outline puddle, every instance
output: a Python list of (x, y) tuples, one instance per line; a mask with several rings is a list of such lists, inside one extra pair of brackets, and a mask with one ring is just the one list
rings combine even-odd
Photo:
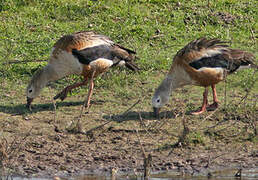
[[(237, 180), (235, 179), (248, 180), (254, 180), (258, 179), (258, 168), (254, 168), (250, 169), (243, 169), (241, 173), (241, 178), (239, 177), (235, 177), (235, 175), (238, 171), (238, 169), (226, 169), (214, 171), (210, 172), (210, 176), (208, 176), (208, 172), (198, 173), (200, 174), (188, 175), (189, 174), (184, 175), (180, 172), (173, 171), (152, 173), (150, 178), (148, 179), (151, 180), (191, 180), (189, 179), (198, 180), (228, 180), (232, 179)], [(113, 178), (108, 174), (103, 174), (99, 175), (93, 174), (79, 176), (69, 177), (65, 177), (59, 176), (61, 177), (43, 178), (36, 178), (10, 177), (3, 177), (0, 179), (9, 180), (62, 180), (125, 180), (123, 179), (132, 180), (142, 180), (143, 178), (141, 173), (138, 173), (134, 175), (130, 174), (121, 174), (118, 173), (115, 178)]]

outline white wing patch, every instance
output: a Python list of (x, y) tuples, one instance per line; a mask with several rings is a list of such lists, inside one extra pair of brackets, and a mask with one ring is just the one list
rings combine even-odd
[(108, 59), (102, 58), (98, 58), (100, 59), (97, 59), (91, 62), (90, 65), (91, 67), (96, 68), (100, 67), (105, 68), (107, 68), (113, 65), (113, 61), (112, 61)]
[(249, 65), (247, 65), (243, 66), (243, 65), (238, 68), (237, 71), (243, 69), (251, 68), (252, 67), (250, 63)]
[(214, 68), (210, 67), (203, 67), (197, 70), (199, 71), (203, 71), (212, 70), (216, 72), (216, 73), (220, 73), (225, 72), (223, 71), (227, 69), (219, 67)]
[(118, 66), (123, 67), (121, 66), (125, 66), (125, 61), (123, 60), (119, 62), (118, 65)]

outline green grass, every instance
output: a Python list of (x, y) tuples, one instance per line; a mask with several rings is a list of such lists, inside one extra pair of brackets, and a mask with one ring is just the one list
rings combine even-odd
[[(49, 53), (54, 43), (63, 35), (84, 30), (93, 30), (111, 37), (114, 41), (137, 51), (139, 59), (137, 63), (142, 68), (142, 72), (136, 74), (120, 70), (112, 70), (102, 77), (96, 80), (96, 88), (103, 98), (117, 98), (123, 101), (127, 99), (137, 99), (148, 91), (148, 96), (145, 106), (150, 106), (151, 95), (169, 68), (174, 54), (188, 42), (203, 35), (209, 38), (220, 38), (231, 42), (232, 47), (244, 49), (257, 54), (257, 45), (258, 13), (256, 1), (240, 1), (236, 0), (210, 1), (210, 8), (207, 7), (207, 1), (184, 1), (168, 0), (164, 1), (154, 0), (124, 1), (120, 0), (110, 1), (87, 1), (83, 0), (75, 1), (63, 1), (13, 0), (1, 1), (0, 8), (0, 52), (1, 56), (0, 79), (2, 86), (0, 97), (4, 100), (4, 104), (10, 104), (10, 100), (17, 101), (16, 96), (4, 96), (11, 92), (22, 98), (27, 83), (35, 71), (46, 64), (46, 62), (33, 62), (13, 64), (8, 64), (11, 60), (26, 61), (48, 59)], [(246, 70), (229, 77), (227, 82), (227, 91), (237, 94), (251, 88), (253, 93), (258, 91), (257, 83), (252, 85), (257, 76), (253, 77), (253, 70)], [(79, 80), (77, 76), (71, 76), (52, 84), (49, 88), (56, 93), (66, 85)], [(200, 92), (189, 91), (187, 97), (201, 101)], [(73, 91), (73, 96), (86, 93), (84, 88)], [(225, 88), (222, 82), (218, 88), (221, 96)], [(190, 102), (189, 110), (197, 106), (199, 104)], [(48, 90), (44, 90), (42, 96), (49, 96)], [(180, 94), (174, 93), (174, 95), (183, 98)], [(18, 103), (25, 102), (20, 99)]]
[[(0, 117), (0, 121), (5, 122), (0, 131), (5, 131), (14, 121), (19, 120), (12, 131), (18, 133), (26, 128), (28, 122), (22, 123), (25, 117), (33, 119), (32, 126), (45, 126), (45, 122), (52, 118), (52, 110), (51, 99), (66, 86), (80, 79), (76, 76), (70, 76), (52, 83), (42, 91), (40, 97), (35, 100), (36, 110), (31, 113), (25, 109), (26, 98), (25, 91), (28, 82), (35, 71), (46, 64), (46, 62), (33, 62), (33, 60), (47, 60), (53, 44), (63, 35), (79, 31), (92, 30), (106, 35), (126, 47), (137, 51), (139, 59), (137, 63), (143, 71), (137, 73), (132, 73), (120, 68), (113, 69), (96, 79), (96, 84), (93, 96), (95, 102), (91, 108), (91, 113), (87, 117), (88, 124), (84, 122), (84, 127), (88, 128), (96, 126), (95, 120), (100, 119), (104, 116), (121, 114), (139, 99), (143, 100), (134, 107), (131, 111), (151, 112), (151, 97), (155, 89), (161, 81), (171, 65), (173, 57), (177, 51), (190, 41), (199, 37), (218, 38), (230, 42), (233, 48), (240, 48), (251, 52), (258, 56), (257, 38), (258, 34), (258, 9), (256, 0), (210, 0), (210, 7), (206, 6), (208, 1), (194, 0), (100, 0), (0, 0)], [(205, 145), (207, 139), (219, 140), (227, 135), (227, 130), (219, 130), (219, 135), (215, 133), (203, 133), (202, 130), (226, 119), (237, 122), (236, 126), (230, 126), (228, 131), (232, 134), (237, 133), (239, 128), (248, 126), (246, 132), (238, 141), (244, 141), (250, 139), (257, 143), (257, 139), (248, 136), (253, 136), (255, 127), (248, 125), (256, 123), (257, 113), (257, 98), (258, 92), (257, 73), (250, 69), (241, 71), (228, 77), (227, 81), (219, 84), (217, 89), (222, 108), (212, 116), (212, 120), (208, 119), (199, 124), (209, 113), (199, 116), (185, 115), (190, 127), (194, 128), (189, 137), (189, 143)], [(171, 111), (176, 114), (184, 113), (197, 108), (201, 105), (203, 87), (185, 87), (174, 92), (169, 104), (162, 111)], [(63, 127), (79, 114), (81, 102), (87, 92), (87, 88), (80, 88), (73, 91), (72, 95), (67, 98), (64, 103), (59, 103), (57, 114), (59, 119), (57, 123)], [(181, 122), (181, 116), (174, 119), (168, 118), (169, 130), (173, 134), (179, 134), (178, 129), (182, 129)], [(118, 123), (114, 126), (121, 126), (126, 128), (133, 127), (130, 122)], [(9, 63), (14, 60), (29, 62), (27, 63)], [(245, 95), (246, 91), (250, 91), (246, 99), (239, 103)], [(163, 144), (175, 142), (175, 137), (172, 140)], [(74, 103), (68, 107), (69, 102)]]
[[(141, 73), (135, 74), (129, 73), (124, 70), (114, 70), (108, 73), (102, 78), (97, 79), (97, 89), (101, 89), (104, 94), (109, 94), (111, 88), (115, 97), (124, 97), (131, 98), (141, 94), (137, 92), (138, 84), (145, 81), (148, 85), (141, 85), (142, 88), (150, 88), (152, 92), (161, 80), (171, 64), (173, 55), (188, 42), (196, 38), (203, 36), (211, 38), (219, 38), (232, 42), (232, 47), (237, 48), (245, 49), (257, 55), (257, 33), (258, 25), (257, 21), (258, 17), (257, 2), (253, 1), (224, 0), (220, 1), (210, 1), (210, 8), (207, 7), (207, 1), (184, 1), (168, 0), (164, 1), (154, 0), (124, 1), (120, 0), (108, 1), (91, 1), (81, 0), (77, 1), (59, 0), (54, 1), (24, 0), (9, 0), (0, 2), (0, 52), (1, 56), (0, 79), (3, 84), (1, 91), (1, 98), (5, 99), (3, 94), (8, 91), (14, 91), (17, 84), (20, 88), (17, 91), (22, 92), (35, 70), (45, 65), (47, 62), (29, 62), (26, 64), (8, 64), (11, 60), (27, 61), (31, 61), (39, 59), (48, 59), (49, 53), (55, 41), (63, 35), (84, 30), (93, 30), (111, 37), (115, 41), (129, 48), (136, 50), (140, 59), (137, 62), (142, 69)], [(245, 91), (246, 87), (250, 88), (251, 81), (254, 79), (252, 70), (246, 70), (229, 77), (227, 88), (229, 89), (233, 88), (239, 91)], [(61, 84), (55, 85), (56, 89), (60, 90), (66, 85), (71, 83), (74, 79), (77, 81), (77, 77), (69, 77), (59, 81)], [(252, 92), (257, 92), (258, 88), (257, 83), (253, 87)], [(75, 95), (81, 91), (77, 90), (72, 94)], [(221, 90), (224, 88), (222, 84)]]

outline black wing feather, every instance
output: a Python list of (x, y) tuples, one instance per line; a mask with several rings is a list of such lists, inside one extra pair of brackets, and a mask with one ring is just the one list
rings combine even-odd
[(83, 64), (87, 64), (87, 66), (91, 62), (97, 59), (101, 58), (110, 59), (108, 60), (113, 60), (115, 56), (114, 52), (113, 52), (111, 47), (107, 45), (98, 45), (100, 46), (96, 46), (88, 48), (87, 48), (80, 50), (73, 49), (72, 52), (73, 55), (77, 58), (78, 58), (79, 62)]
[(235, 61), (231, 60), (224, 55), (223, 54), (219, 54), (211, 57), (205, 57), (198, 60), (194, 61), (188, 64), (192, 67), (198, 70), (199, 69), (205, 67), (212, 68), (216, 68), (218, 67), (226, 69), (230, 73), (231, 73), (237, 70), (241, 65), (243, 66), (251, 64), (249, 62), (241, 61)]
[(135, 52), (119, 45), (112, 45), (114, 46), (106, 45), (98, 45), (100, 46), (96, 46), (87, 48), (80, 50), (74, 49), (72, 50), (72, 54), (78, 59), (80, 63), (89, 65), (91, 62), (97, 59), (102, 58), (108, 59), (113, 61), (113, 66), (116, 66), (121, 61), (125, 61), (125, 66), (131, 70), (135, 71), (139, 70), (139, 69), (136, 64), (133, 63), (134, 58), (135, 57), (130, 54), (135, 54)]

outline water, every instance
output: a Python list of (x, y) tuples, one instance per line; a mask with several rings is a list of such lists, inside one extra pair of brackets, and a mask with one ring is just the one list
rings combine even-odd
[[(238, 171), (238, 169), (226, 169), (210, 172), (211, 176), (208, 177), (208, 172), (204, 172), (199, 174), (192, 175), (188, 174), (182, 175), (182, 173), (176, 171), (162, 172), (153, 173), (149, 179), (150, 180), (191, 180), (189, 179), (198, 180), (229, 180), (234, 179), (234, 180), (238, 179), (245, 180), (258, 180), (258, 166), (257, 168), (249, 169), (243, 169), (241, 173), (241, 178), (235, 177), (235, 175)], [(75, 177), (74, 180), (114, 180), (109, 176), (99, 176), (93, 175), (89, 176), (90, 175), (86, 176)], [(125, 180), (123, 179), (132, 180), (142, 180), (142, 174), (138, 174), (136, 175), (117, 175), (115, 179), (116, 180)]]
[[(238, 179), (245, 180), (258, 180), (258, 166), (257, 168), (247, 169), (243, 169), (241, 173), (241, 178), (239, 177), (235, 177), (235, 175), (238, 171), (238, 169), (224, 169), (211, 172), (211, 176), (208, 177), (208, 172), (205, 172), (193, 175), (187, 175), (189, 174), (182, 175), (182, 173), (174, 171), (164, 172), (160, 172), (152, 173), (150, 178), (148, 179), (151, 180), (191, 180), (189, 179), (198, 180), (234, 180)], [(33, 178), (13, 177), (7, 177), (9, 178), (3, 177), (0, 179), (5, 180), (57, 180), (109, 180), (142, 180), (142, 174), (139, 173), (134, 175), (130, 174), (119, 174), (119, 173), (114, 177), (116, 178), (112, 178), (109, 174), (103, 174), (99, 175), (93, 174), (84, 175), (72, 177), (61, 177), (63, 176), (57, 177), (59, 176), (48, 178)]]

